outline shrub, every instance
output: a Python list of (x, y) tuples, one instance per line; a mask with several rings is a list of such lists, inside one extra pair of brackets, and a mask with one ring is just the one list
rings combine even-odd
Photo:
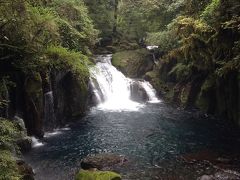
[(178, 39), (174, 33), (172, 32), (174, 31), (165, 30), (167, 31), (163, 31), (154, 33), (148, 33), (147, 36), (146, 43), (150, 45), (158, 45), (160, 50), (163, 51), (168, 51), (177, 47), (178, 45)]
[(15, 180), (20, 179), (20, 176), (17, 167), (16, 161), (12, 155), (12, 152), (10, 152), (14, 149), (16, 149), (16, 141), (17, 137), (21, 136), (21, 132), (17, 125), (17, 124), (6, 119), (0, 118), (0, 179), (9, 180)]
[(186, 65), (181, 63), (178, 63), (177, 65), (173, 67), (171, 71), (170, 70), (169, 75), (175, 75), (177, 80), (177, 81), (181, 81), (186, 80), (189, 76), (190, 78), (191, 72), (191, 70), (190, 65)]
[(220, 5), (220, 2), (222, 1), (218, 0), (212, 0), (210, 4), (208, 6), (207, 5), (205, 9), (200, 16), (203, 20), (211, 24), (211, 22), (212, 24), (214, 20), (215, 21), (214, 17), (217, 15), (218, 11), (217, 11)]
[(10, 151), (6, 150), (0, 150), (0, 179), (5, 180), (19, 180), (21, 176), (19, 174), (16, 162), (14, 158), (12, 157), (12, 153)]
[(51, 66), (55, 67), (57, 69), (61, 69), (70, 70), (75, 74), (81, 76), (81, 78), (86, 79), (88, 79), (89, 75), (88, 64), (90, 63), (88, 60), (87, 56), (84, 55), (79, 52), (73, 51), (74, 50), (69, 50), (66, 48), (59, 46), (51, 46), (47, 48), (46, 53), (47, 58), (49, 58)]

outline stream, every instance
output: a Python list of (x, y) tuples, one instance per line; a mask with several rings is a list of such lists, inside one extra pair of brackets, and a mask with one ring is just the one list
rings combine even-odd
[[(147, 82), (141, 80), (138, 82), (141, 90), (143, 89), (148, 99), (144, 102), (136, 102), (131, 99), (131, 86), (132, 80), (126, 77), (111, 65), (111, 56), (99, 56), (98, 61), (95, 68), (91, 70), (92, 77), (91, 81), (95, 98), (97, 105), (91, 109), (85, 117), (53, 133), (47, 133), (43, 142), (36, 145), (31, 152), (25, 155), (26, 161), (31, 164), (35, 171), (37, 180), (65, 180), (74, 179), (74, 175), (80, 168), (80, 163), (81, 159), (89, 155), (101, 153), (111, 153), (123, 155), (129, 160), (125, 165), (115, 169), (122, 175), (123, 179), (131, 180), (177, 179), (192, 180), (206, 174), (213, 174), (224, 169), (229, 169), (234, 173), (238, 171), (239, 160), (234, 157), (238, 157), (240, 146), (240, 134), (238, 130), (222, 121), (192, 112), (185, 111), (174, 108), (158, 99), (152, 86)], [(224, 157), (226, 162), (234, 159), (233, 166), (225, 168), (223, 161)], [(214, 163), (211, 161), (216, 156), (220, 162)]]

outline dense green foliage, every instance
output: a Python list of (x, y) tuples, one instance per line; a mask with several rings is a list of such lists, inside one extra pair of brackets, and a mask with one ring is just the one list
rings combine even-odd
[[(49, 90), (51, 72), (70, 72), (78, 82), (74, 83), (82, 96), (87, 97), (87, 91), (89, 75), (88, 67), (90, 63), (88, 59), (94, 51), (102, 53), (116, 52), (113, 56), (113, 64), (130, 76), (136, 78), (143, 77), (151, 81), (155, 88), (168, 99), (179, 102), (185, 106), (195, 106), (206, 112), (219, 115), (240, 123), (239, 115), (239, 92), (240, 48), (240, 1), (235, 0), (122, 0), (2, 0), (0, 6), (0, 116), (6, 116), (10, 99), (8, 90), (20, 85), (16, 91), (20, 89), (25, 93), (25, 99), (28, 113), (34, 111), (27, 122), (36, 130), (42, 127), (43, 88)], [(14, 145), (14, 139), (19, 131), (14, 124), (4, 119), (0, 119), (0, 179), (18, 179), (15, 163), (10, 151)], [(159, 47), (156, 51), (150, 52), (144, 49), (145, 45), (158, 45)], [(15, 81), (20, 74), (23, 79), (20, 83)], [(157, 53), (156, 59), (151, 58)], [(33, 119), (38, 121), (33, 123)]]
[(4, 119), (0, 118), (0, 141), (1, 145), (0, 147), (3, 148), (7, 149), (11, 149), (11, 145), (13, 145), (15, 141), (20, 134), (19, 135), (20, 130), (17, 126), (17, 125), (12, 122), (9, 121)]
[[(7, 88), (10, 83), (11, 85), (11, 80), (6, 78), (14, 72), (21, 72), (28, 76), (28, 74), (33, 74), (37, 72), (44, 73), (51, 71), (51, 69), (71, 71), (83, 82), (88, 78), (89, 74), (87, 66), (88, 64), (88, 57), (91, 53), (91, 50), (97, 39), (98, 31), (95, 29), (92, 21), (88, 14), (88, 10), (82, 1), (68, 0), (55, 0), (51, 1), (43, 0), (30, 0), (26, 1), (18, 0), (6, 0), (1, 2), (0, 11), (0, 67), (1, 71), (0, 78), (0, 107), (3, 107), (7, 105)], [(83, 87), (87, 87), (85, 83)]]
[(12, 150), (13, 150), (17, 147), (16, 144), (16, 140), (20, 137), (22, 133), (19, 126), (15, 123), (5, 119), (1, 118), (0, 119), (0, 179), (9, 180), (10, 180), (20, 179), (20, 174), (17, 167), (16, 161), (12, 156)]
[(0, 150), (0, 179), (9, 180), (16, 180), (20, 179), (20, 175), (19, 175), (17, 167), (16, 162), (12, 156), (12, 153), (10, 151), (6, 150)]
[(89, 50), (94, 44), (97, 37), (97, 30), (94, 29), (91, 18), (89, 18), (87, 9), (81, 1), (51, 1), (47, 2), (43, 1), (22, 1), (18, 0), (12, 1), (8, 0), (1, 3), (0, 16), (0, 25), (1, 35), (0, 39), (1, 63), (6, 63), (7, 60), (10, 65), (14, 64), (16, 68), (21, 68), (24, 70), (28, 70), (32, 71), (41, 68), (43, 68), (46, 63), (45, 53), (49, 46), (54, 45), (62, 46), (70, 50), (75, 50), (85, 54), (90, 54)]
[[(221, 0), (213, 0), (200, 4), (197, 9), (192, 0), (191, 6), (186, 4), (185, 8), (177, 14), (167, 26), (165, 30), (154, 33), (149, 33), (147, 39), (147, 44), (159, 45), (159, 51), (162, 52), (158, 64), (153, 73), (153, 83), (169, 96), (171, 100), (176, 101), (185, 106), (195, 106), (206, 112), (219, 115), (228, 119), (230, 119), (236, 123), (240, 123), (239, 114), (239, 82), (240, 64), (239, 57), (240, 53), (239, 48), (240, 31), (239, 27), (240, 23), (240, 2), (229, 0), (225, 1)], [(194, 14), (191, 10), (195, 9)]]
[[(96, 1), (93, 4), (86, 0), (88, 6), (91, 11), (92, 17), (100, 17), (93, 20), (101, 31), (106, 32), (101, 34), (100, 38), (110, 37), (111, 41), (107, 45), (107, 49), (124, 52), (117, 52), (113, 57), (113, 63), (126, 74), (134, 77), (139, 75), (139, 67), (136, 73), (131, 66), (138, 60), (130, 60), (136, 49), (130, 47), (130, 43), (136, 43), (140, 46), (149, 45), (158, 45), (159, 47), (156, 53), (158, 58), (158, 62), (152, 71), (145, 74), (147, 79), (151, 79), (156, 88), (160, 89), (161, 94), (166, 94), (167, 98), (179, 102), (185, 106), (197, 106), (209, 113), (218, 114), (239, 123), (239, 105), (238, 98), (232, 98), (232, 96), (238, 97), (239, 85), (240, 54), (239, 47), (240, 31), (239, 27), (240, 19), (240, 2), (232, 0), (175, 0), (171, 1), (161, 0), (157, 1), (153, 0), (142, 0), (132, 1), (128, 0)], [(103, 16), (109, 16), (108, 31), (104, 30), (106, 26), (100, 26), (105, 23)], [(211, 87), (206, 86), (211, 78)], [(138, 67), (139, 63), (132, 67)], [(130, 68), (134, 73), (130, 73)], [(228, 92), (228, 95), (222, 96)], [(94, 9), (100, 10), (95, 12)], [(107, 6), (109, 8), (102, 8)]]
[(210, 1), (206, 0), (200, 2), (196, 0), (175, 0), (171, 1), (165, 0), (161, 0), (157, 1), (153, 0), (139, 0), (135, 1), (129, 0), (103, 0), (99, 1), (95, 0), (84, 0), (90, 11), (91, 18), (93, 18), (97, 28), (102, 32), (100, 38), (112, 37), (113, 43), (118, 45), (126, 41), (142, 43), (140, 42), (145, 39), (149, 33), (156, 33), (160, 30), (166, 30), (169, 23), (180, 14), (184, 14), (188, 13), (195, 14), (199, 13), (199, 11), (204, 9), (205, 5)]

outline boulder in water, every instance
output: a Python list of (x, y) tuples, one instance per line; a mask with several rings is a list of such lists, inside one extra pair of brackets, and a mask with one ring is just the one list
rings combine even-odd
[(144, 89), (140, 83), (140, 81), (132, 81), (130, 86), (131, 92), (131, 97), (130, 95), (131, 100), (138, 102), (145, 102), (149, 100), (148, 96), (145, 89)]
[(80, 170), (80, 172), (75, 176), (75, 180), (121, 180), (121, 176), (118, 174), (114, 172), (108, 171), (100, 171), (84, 170)]
[(83, 159), (81, 163), (82, 170), (83, 169), (87, 170), (89, 169), (96, 168), (100, 170), (104, 169), (117, 165), (121, 165), (128, 160), (123, 156), (119, 155), (111, 154), (105, 153), (107, 154), (100, 154), (92, 156), (89, 156)]

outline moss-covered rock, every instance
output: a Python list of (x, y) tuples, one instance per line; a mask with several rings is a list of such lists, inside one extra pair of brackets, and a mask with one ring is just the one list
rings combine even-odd
[(90, 63), (87, 56), (83, 55), (82, 53), (67, 49), (60, 46), (51, 46), (46, 50), (47, 57), (52, 67), (51, 76), (52, 86), (54, 101), (54, 107), (59, 124), (63, 124), (66, 123), (66, 120), (77, 116), (81, 116), (86, 112), (87, 105), (89, 74), (90, 76), (88, 66)]
[(89, 156), (85, 158), (81, 161), (81, 167), (86, 170), (93, 168), (96, 168), (100, 170), (108, 169), (112, 167), (117, 165), (118, 166), (124, 165), (125, 162), (127, 162), (127, 160), (124, 156), (115, 154), (108, 153), (104, 153), (102, 154), (98, 154), (90, 156)]
[(18, 170), (22, 177), (21, 179), (24, 180), (34, 180), (34, 175), (35, 175), (32, 167), (22, 160), (17, 160), (17, 162)]
[(215, 109), (216, 98), (215, 94), (216, 88), (216, 77), (212, 75), (205, 80), (201, 88), (201, 90), (199, 94), (196, 102), (196, 106), (202, 110), (202, 111), (210, 113), (214, 113)]
[(121, 180), (121, 176), (118, 174), (114, 172), (108, 171), (96, 171), (84, 170), (80, 170), (80, 172), (75, 176), (75, 180)]
[(22, 133), (17, 124), (17, 123), (11, 121), (3, 118), (0, 118), (0, 148), (3, 149), (7, 149), (11, 150), (15, 149), (16, 145), (15, 142), (16, 144), (17, 139), (22, 137)]
[(9, 92), (8, 91), (6, 79), (3, 77), (1, 77), (0, 80), (0, 116), (7, 117), (8, 115), (9, 97), (8, 96)]
[(149, 99), (146, 91), (141, 85), (140, 81), (132, 81), (130, 85), (131, 92), (130, 95), (130, 99), (134, 101), (142, 103), (148, 101)]
[(0, 179), (5, 180), (19, 180), (21, 176), (19, 171), (18, 170), (17, 164), (14, 158), (13, 157), (12, 153), (8, 150), (0, 150)]
[(43, 98), (42, 81), (40, 73), (36, 72), (37, 73), (33, 73), (26, 75), (25, 84), (24, 82), (25, 98), (25, 111), (26, 111), (24, 119), (25, 119), (25, 123), (28, 130), (28, 133), (34, 135), (41, 137), (43, 136), (43, 114), (44, 110), (43, 103)]
[(239, 99), (240, 94), (239, 88), (240, 80), (238, 76), (239, 72), (237, 71), (233, 72), (235, 71), (228, 73), (225, 77), (221, 77), (217, 78), (216, 83), (216, 94), (215, 92), (216, 100), (216, 107), (215, 114), (221, 117), (224, 117), (240, 125), (240, 118), (239, 114), (240, 110)]
[(188, 84), (184, 86), (181, 90), (180, 95), (179, 93), (180, 96), (179, 97), (181, 104), (185, 106), (187, 104), (190, 92), (191, 86), (192, 85)]
[(46, 50), (46, 54), (49, 62), (52, 67), (57, 70), (70, 71), (74, 74), (78, 75), (78, 76), (84, 80), (89, 78), (89, 73), (88, 66), (87, 66), (90, 62), (88, 61), (88, 57), (84, 55), (80, 52), (78, 52), (64, 48), (60, 46), (51, 46)]
[(54, 110), (56, 117), (56, 126), (58, 125), (62, 125), (66, 123), (71, 119), (74, 117), (83, 116), (85, 113), (87, 109), (88, 91), (88, 79), (86, 79), (82, 77), (77, 74), (73, 74), (72, 72), (67, 70), (62, 70), (58, 71), (56, 70), (51, 71), (52, 87), (54, 102)]
[[(22, 138), (25, 134), (22, 130), (18, 123), (16, 121), (12, 121), (7, 119), (0, 118), (0, 179), (5, 180), (18, 180), (22, 178), (26, 175), (25, 171), (21, 171), (16, 157), (19, 153), (19, 149), (17, 145), (17, 141)], [(33, 178), (33, 174), (32, 172), (32, 176)]]
[(118, 52), (114, 54), (113, 53), (112, 64), (129, 77), (134, 78), (139, 78), (143, 77), (145, 73), (152, 70), (154, 64), (151, 53), (145, 49), (139, 49), (137, 50), (131, 50)]
[(174, 93), (174, 84), (172, 83), (167, 83), (162, 80), (161, 81), (160, 74), (157, 69), (152, 70), (154, 71), (150, 71), (145, 74), (144, 79), (150, 82), (153, 86), (157, 92), (157, 94), (163, 98), (167, 101), (169, 102), (173, 101)]

